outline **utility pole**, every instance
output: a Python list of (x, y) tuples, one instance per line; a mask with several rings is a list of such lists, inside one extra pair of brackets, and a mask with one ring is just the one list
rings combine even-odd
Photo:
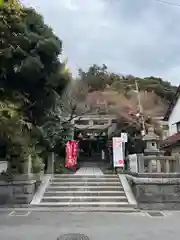
[(138, 100), (138, 104), (141, 121), (142, 126), (141, 135), (142, 136), (144, 136), (146, 132), (145, 125), (145, 121), (143, 113), (143, 110), (141, 102), (141, 98), (140, 97), (138, 84), (136, 80), (135, 81), (135, 86)]

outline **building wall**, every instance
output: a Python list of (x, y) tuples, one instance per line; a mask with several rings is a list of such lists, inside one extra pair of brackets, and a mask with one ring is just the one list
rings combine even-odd
[(180, 146), (174, 146), (172, 149), (172, 153), (171, 151), (172, 155), (174, 155), (178, 153), (180, 154)]
[(177, 133), (177, 128), (176, 123), (179, 122), (180, 122), (180, 98), (179, 98), (170, 116), (168, 121), (169, 129), (169, 136), (170, 136)]
[(169, 137), (169, 126), (167, 121), (159, 121), (159, 123), (162, 129), (162, 139), (165, 139)]
[(168, 121), (164, 121), (164, 116), (160, 117), (154, 117), (153, 119), (157, 121), (160, 126), (162, 130), (162, 138), (163, 140), (169, 137), (169, 128)]

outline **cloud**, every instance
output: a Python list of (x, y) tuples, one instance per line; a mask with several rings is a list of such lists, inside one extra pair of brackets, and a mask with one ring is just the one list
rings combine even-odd
[(180, 8), (160, 3), (154, 0), (93, 0), (53, 0), (49, 1), (39, 0), (24, 0), (25, 4), (31, 3), (44, 17), (47, 24), (51, 25), (57, 35), (63, 40), (64, 48), (64, 54), (68, 57), (70, 66), (74, 74), (79, 66), (85, 69), (91, 64), (95, 63), (100, 64), (106, 63), (111, 70), (120, 73), (136, 75), (137, 76), (159, 76), (171, 81), (175, 84), (178, 84), (180, 65), (180, 56), (179, 52), (180, 48), (180, 30), (179, 26), (180, 18)]

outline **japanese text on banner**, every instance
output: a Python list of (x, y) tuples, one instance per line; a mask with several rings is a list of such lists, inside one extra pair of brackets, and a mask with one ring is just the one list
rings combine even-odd
[(114, 137), (113, 140), (113, 163), (114, 167), (124, 167), (124, 163), (123, 150), (122, 139), (119, 137)]

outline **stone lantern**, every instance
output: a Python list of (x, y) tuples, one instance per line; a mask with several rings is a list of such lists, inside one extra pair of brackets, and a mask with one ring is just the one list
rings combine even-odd
[(159, 145), (158, 147), (159, 143), (159, 136), (155, 134), (154, 129), (153, 127), (149, 127), (148, 129), (148, 133), (143, 137), (143, 142), (144, 140), (145, 144), (146, 147), (144, 151), (144, 155), (158, 155), (160, 154)]
[[(143, 138), (146, 147), (144, 151), (144, 159), (143, 168), (145, 168), (145, 172), (161, 172), (161, 165), (160, 161), (157, 161), (157, 156), (161, 155), (162, 153), (159, 149), (159, 140), (160, 140), (159, 136), (155, 134), (154, 129), (153, 127), (149, 127), (148, 130), (148, 132)], [(146, 158), (149, 161), (145, 161)]]

